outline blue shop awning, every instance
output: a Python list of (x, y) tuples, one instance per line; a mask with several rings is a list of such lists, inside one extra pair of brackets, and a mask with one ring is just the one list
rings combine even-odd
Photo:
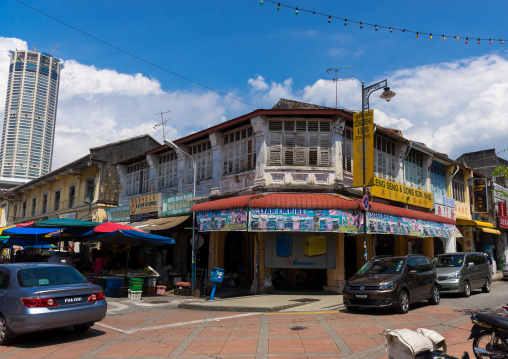
[(97, 241), (102, 243), (113, 244), (118, 244), (136, 246), (159, 246), (164, 245), (175, 244), (175, 240), (172, 238), (146, 233), (141, 232), (134, 230), (123, 230), (121, 229), (119, 230), (104, 234), (87, 238), (86, 240), (91, 241)]

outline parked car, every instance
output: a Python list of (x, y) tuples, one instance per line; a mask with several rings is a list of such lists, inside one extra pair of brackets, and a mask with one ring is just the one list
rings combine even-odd
[(427, 300), (434, 305), (440, 304), (440, 295), (436, 272), (430, 260), (422, 255), (409, 255), (407, 256), (380, 256), (372, 258), (352, 277), (346, 282), (343, 294), (343, 300), (347, 310), (354, 311), (360, 308), (385, 307), (394, 307), (398, 313), (408, 313), (410, 303)]
[(77, 331), (86, 331), (96, 322), (101, 320), (106, 316), (107, 305), (102, 287), (91, 283), (74, 268), (63, 264), (37, 263), (0, 264), (0, 345), (6, 344), (10, 338), (18, 334), (71, 326)]
[(466, 297), (470, 297), (471, 290), (480, 289), (486, 293), (490, 292), (490, 287), (492, 279), (489, 264), (483, 253), (477, 252), (470, 252), (466, 253), (463, 252), (459, 253), (450, 253), (437, 255), (433, 260), (433, 264), (436, 269), (441, 292), (452, 293), (461, 293)]

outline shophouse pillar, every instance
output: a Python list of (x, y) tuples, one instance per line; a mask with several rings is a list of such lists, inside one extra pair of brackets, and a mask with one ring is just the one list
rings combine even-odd
[[(357, 235), (356, 237), (357, 259), (357, 270), (361, 268), (364, 264), (364, 253), (363, 249), (364, 245), (363, 239), (363, 235)], [(371, 235), (367, 235), (367, 259), (371, 259), (372, 257), (376, 255), (374, 248), (373, 240), (373, 236)]]
[(399, 256), (403, 256), (407, 255), (408, 251), (408, 238), (405, 236), (399, 235), (395, 235), (394, 251), (394, 255)]
[(225, 237), (228, 232), (213, 231), (210, 232), (209, 247), (209, 256), (208, 273), (212, 272), (211, 271), (211, 267), (224, 268), (224, 251)]
[(344, 246), (344, 233), (335, 233), (335, 247), (336, 251), (335, 262), (335, 268), (331, 269), (327, 269), (327, 285), (323, 289), (326, 291), (335, 292), (341, 294), (343, 290), (345, 282), (345, 269)]
[(426, 238), (422, 238), (422, 251), (425, 256), (431, 259), (434, 258), (434, 242), (433, 237), (430, 237)]

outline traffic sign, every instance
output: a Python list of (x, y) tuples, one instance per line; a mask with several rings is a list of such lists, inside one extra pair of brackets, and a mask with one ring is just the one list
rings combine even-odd
[(362, 199), (362, 201), (365, 211), (368, 211), (369, 209), (370, 204), (369, 203), (369, 199), (367, 195), (364, 195)]

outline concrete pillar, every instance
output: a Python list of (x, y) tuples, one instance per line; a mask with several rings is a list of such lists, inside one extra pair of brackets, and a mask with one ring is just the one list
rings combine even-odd
[(394, 255), (399, 256), (404, 256), (408, 254), (408, 239), (406, 236), (400, 235), (395, 235), (394, 251)]
[(345, 282), (345, 274), (344, 251), (344, 233), (336, 233), (334, 237), (335, 243), (335, 268), (331, 269), (327, 269), (327, 285), (323, 288), (325, 291), (329, 291), (336, 292), (340, 294), (342, 293)]
[(452, 253), (457, 252), (456, 243), (456, 238), (454, 237), (452, 238), (444, 238), (442, 239), (444, 243), (445, 253)]
[(209, 246), (209, 252), (208, 273), (212, 272), (211, 271), (211, 267), (222, 268), (224, 267), (224, 251), (225, 237), (228, 232), (222, 232), (214, 231), (210, 233)]
[(423, 255), (424, 255), (431, 259), (434, 258), (434, 242), (432, 237), (430, 238), (422, 238), (422, 249)]

